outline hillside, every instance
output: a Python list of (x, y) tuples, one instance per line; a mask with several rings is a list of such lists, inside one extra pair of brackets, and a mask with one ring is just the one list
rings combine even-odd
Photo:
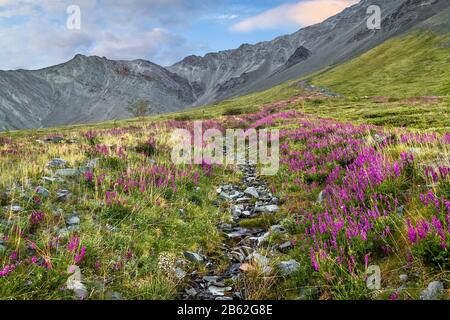
[(131, 103), (142, 100), (151, 101), (154, 111), (158, 113), (180, 110), (193, 103), (195, 99), (191, 91), (191, 87), (187, 81), (159, 66), (144, 60), (128, 61), (114, 61), (104, 58), (78, 55), (71, 60), (63, 64), (35, 71), (20, 70), (16, 71), (0, 71), (0, 130), (47, 127), (67, 124), (95, 122), (113, 119), (123, 119), (132, 116), (126, 109)]
[[(279, 65), (272, 64), (242, 78), (201, 77), (200, 84), (185, 74), (188, 68), (215, 68), (223, 54), (248, 67), (237, 51), (187, 59), (171, 71), (146, 61), (112, 61), (105, 58), (78, 56), (65, 64), (40, 70), (0, 72), (0, 96), (6, 108), (0, 110), (0, 129), (37, 128), (0, 132), (0, 300), (143, 300), (148, 299), (177, 300), (450, 300), (450, 33), (450, 10), (440, 10), (449, 2), (405, 0), (392, 5), (385, 19), (394, 19), (392, 38), (357, 57), (346, 55), (346, 63), (330, 66), (311, 63), (320, 55), (306, 44), (285, 55)], [(175, 128), (194, 135), (197, 120), (202, 120), (201, 134), (212, 128), (224, 134), (230, 129), (280, 130), (279, 150), (270, 149), (271, 165), (280, 164), (274, 175), (262, 175), (263, 163), (211, 164), (207, 155), (200, 163), (174, 164), (171, 151), (182, 146), (181, 137), (171, 138)], [(272, 68), (277, 78), (264, 83), (271, 88), (224, 100), (203, 106), (183, 110), (185, 104), (195, 105), (200, 96), (216, 92), (202, 85), (202, 80), (231, 90), (236, 83), (247, 91), (246, 82)], [(127, 120), (123, 105), (145, 98), (159, 104), (161, 114)], [(423, 7), (421, 23), (411, 22), (411, 8)], [(369, 285), (373, 269), (380, 272), (380, 286)], [(235, 149), (219, 147), (215, 155), (229, 156)], [(394, 26), (413, 28), (409, 33), (396, 34)], [(309, 61), (317, 73), (307, 73), (302, 64)], [(336, 17), (319, 26), (327, 32)], [(361, 8), (353, 7), (343, 13), (348, 17)], [(195, 149), (210, 140), (193, 141)], [(252, 52), (256, 47), (244, 46), (240, 49)], [(358, 23), (349, 18), (343, 25)], [(425, 13), (433, 3), (439, 6)], [(292, 79), (272, 87), (282, 79)], [(24, 90), (18, 95), (16, 86)]]
[(355, 59), (342, 65), (313, 77), (312, 83), (319, 86), (327, 87), (339, 93), (347, 95), (403, 97), (418, 96), (440, 96), (449, 94), (450, 80), (450, 35), (437, 35), (430, 32), (418, 32), (390, 40)]
[[(303, 28), (292, 34), (279, 37), (273, 40), (252, 44), (243, 44), (239, 48), (218, 52), (209, 53), (202, 57), (190, 56), (166, 68), (144, 60), (126, 61), (115, 61), (95, 56), (89, 57), (79, 55), (65, 63), (40, 70), (0, 71), (0, 130), (8, 130), (47, 127), (128, 118), (130, 114), (126, 109), (130, 104), (139, 100), (148, 100), (152, 105), (153, 113), (171, 112), (265, 90), (286, 82), (348, 61), (394, 37), (407, 33), (418, 27), (435, 32), (441, 32), (449, 27), (441, 16), (450, 5), (447, 0), (363, 0), (321, 23)], [(368, 30), (366, 24), (368, 5), (379, 5), (382, 9), (382, 29), (378, 31)], [(395, 60), (395, 54), (390, 60)]]
[[(448, 261), (449, 167), (449, 98), (430, 99), (422, 98), (388, 99), (349, 97), (329, 97), (320, 91), (303, 89), (296, 80), (269, 90), (206, 107), (147, 118), (59, 128), (21, 131), (0, 134), (0, 198), (3, 209), (0, 219), (0, 299), (235, 299), (427, 299), (448, 298)], [(194, 119), (204, 119), (204, 128), (261, 128), (281, 130), (280, 170), (275, 176), (261, 177), (253, 166), (173, 165), (169, 156), (174, 143), (168, 139), (174, 128), (191, 128)], [(368, 265), (379, 265), (383, 279), (381, 290), (369, 291), (365, 282)], [(236, 194), (243, 198), (237, 204)]]

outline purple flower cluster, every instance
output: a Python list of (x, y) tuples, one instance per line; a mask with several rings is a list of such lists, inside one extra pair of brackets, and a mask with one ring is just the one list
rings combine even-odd
[[(287, 177), (286, 185), (295, 184), (306, 194), (316, 194), (321, 191), (320, 207), (304, 199), (292, 199), (290, 211), (297, 212), (298, 223), (302, 230), (299, 241), (300, 246), (309, 252), (312, 267), (318, 272), (322, 262), (329, 260), (346, 267), (352, 273), (359, 262), (366, 264), (372, 251), (379, 250), (386, 253), (392, 252), (389, 242), (394, 226), (393, 220), (403, 199), (382, 192), (382, 185), (395, 182), (414, 162), (414, 154), (407, 152), (401, 153), (398, 159), (387, 158), (383, 150), (393, 142), (380, 127), (364, 125), (359, 126), (327, 119), (316, 119), (309, 117), (298, 118), (300, 128), (281, 131), (281, 137), (285, 139), (281, 146), (281, 163), (285, 165), (290, 173)], [(369, 140), (370, 135), (377, 139)]]

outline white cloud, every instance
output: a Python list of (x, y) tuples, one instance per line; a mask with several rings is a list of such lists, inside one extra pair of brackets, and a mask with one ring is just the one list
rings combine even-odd
[(225, 15), (221, 15), (217, 16), (217, 19), (222, 20), (234, 20), (238, 18), (240, 16), (236, 14), (223, 14)]
[[(0, 70), (21, 68), (36, 69), (67, 61), (77, 53), (104, 56), (111, 59), (146, 59), (162, 64), (170, 64), (183, 57), (186, 44), (184, 39), (169, 32), (165, 26), (187, 23), (197, 8), (192, 1), (184, 0), (25, 0), (0, 0), (0, 42), (2, 46), (0, 53)], [(67, 14), (66, 10), (68, 6), (75, 3), (80, 6), (82, 17), (82, 30), (67, 30), (66, 25)], [(13, 19), (17, 17), (22, 19)]]
[(17, 7), (9, 9), (4, 10), (0, 10), (0, 18), (9, 18), (19, 16), (27, 16), (32, 15), (35, 13), (33, 8), (30, 6), (23, 6), (21, 7)]
[(340, 12), (344, 9), (359, 2), (359, 0), (308, 0), (295, 3), (285, 4), (269, 10), (255, 16), (243, 20), (233, 25), (232, 30), (240, 32), (248, 32), (256, 30), (271, 29), (291, 25), (295, 25), (304, 27), (321, 22), (330, 17)]
[(91, 55), (106, 56), (110, 59), (132, 60), (150, 57), (162, 64), (170, 64), (181, 53), (175, 49), (176, 47), (183, 48), (184, 40), (176, 36), (161, 28), (156, 28), (149, 30), (128, 32), (119, 36), (113, 33), (109, 32), (98, 34), (95, 44), (91, 51)]

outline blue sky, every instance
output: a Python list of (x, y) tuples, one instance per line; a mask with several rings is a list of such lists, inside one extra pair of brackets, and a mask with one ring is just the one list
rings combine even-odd
[[(35, 69), (67, 61), (77, 53), (104, 56), (111, 59), (147, 59), (163, 65), (169, 65), (190, 54), (203, 55), (208, 52), (235, 48), (244, 43), (254, 43), (275, 38), (277, 36), (293, 32), (302, 27), (319, 22), (353, 4), (360, 0), (300, 0), (294, 1), (270, 0), (96, 0), (0, 0), (0, 70), (23, 68)], [(81, 29), (67, 29), (67, 8), (72, 5), (79, 6), (81, 14)]]

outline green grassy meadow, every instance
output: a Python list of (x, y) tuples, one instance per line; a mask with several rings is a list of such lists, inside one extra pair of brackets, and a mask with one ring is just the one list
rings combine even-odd
[[(173, 128), (191, 128), (193, 120), (204, 120), (208, 127), (229, 128), (269, 128), (282, 130), (282, 157), (280, 172), (266, 179), (281, 201), (281, 211), (274, 216), (242, 221), (242, 226), (269, 226), (277, 222), (289, 229), (287, 234), (271, 234), (270, 245), (290, 241), (295, 245), (290, 252), (274, 254), (271, 260), (274, 265), (280, 260), (295, 259), (302, 267), (291, 276), (283, 277), (276, 271), (268, 276), (257, 270), (244, 274), (243, 284), (250, 299), (416, 299), (431, 280), (439, 280), (449, 285), (449, 235), (441, 236), (437, 220), (445, 232), (450, 225), (445, 205), (450, 198), (450, 176), (442, 173), (450, 167), (449, 133), (450, 127), (450, 53), (448, 35), (437, 36), (429, 33), (418, 33), (392, 40), (343, 65), (308, 78), (315, 85), (328, 88), (343, 96), (332, 98), (300, 88), (296, 79), (269, 90), (207, 106), (170, 114), (93, 124), (0, 133), (0, 299), (77, 299), (73, 292), (65, 287), (70, 266), (79, 265), (88, 292), (87, 299), (109, 299), (118, 293), (124, 299), (176, 299), (187, 285), (188, 277), (178, 277), (175, 271), (179, 267), (188, 273), (194, 271), (207, 275), (208, 269), (183, 260), (183, 252), (187, 250), (217, 257), (219, 270), (229, 262), (220, 255), (224, 236), (216, 226), (221, 222), (230, 221), (229, 209), (225, 203), (217, 203), (216, 188), (223, 183), (240, 184), (240, 177), (231, 166), (194, 165), (174, 166), (169, 158), (174, 142), (169, 139)], [(363, 236), (348, 236), (354, 225), (348, 224), (331, 236), (330, 229), (317, 231), (316, 245), (310, 236), (314, 217), (337, 210), (332, 220), (338, 221), (341, 216), (337, 203), (340, 197), (334, 194), (322, 202), (316, 201), (322, 190), (354, 190), (346, 181), (353, 181), (362, 191), (358, 202), (350, 194), (343, 204), (361, 215), (378, 210), (385, 213), (373, 220)], [(382, 290), (370, 293), (365, 286), (366, 259), (380, 266), (383, 275)], [(80, 169), (76, 174), (57, 177), (59, 169), (47, 165), (54, 159), (64, 159), (66, 169)], [(411, 234), (425, 221), (430, 221), (429, 232), (420, 240)], [(420, 198), (431, 192), (440, 205), (437, 209)], [(361, 183), (370, 169), (383, 171), (382, 177), (368, 176), (369, 185)], [(404, 290), (397, 290), (403, 283), (399, 279), (400, 274), (407, 274), (409, 279)], [(351, 168), (356, 159), (362, 159), (363, 167)], [(339, 241), (334, 250), (328, 242), (334, 237)], [(66, 189), (72, 195), (66, 199), (59, 194)], [(83, 170), (92, 159), (95, 163), (90, 170)], [(38, 187), (44, 187), (49, 194), (43, 194)], [(79, 218), (79, 223), (71, 223), (73, 217)], [(266, 246), (261, 252), (272, 254)], [(356, 218), (351, 223), (364, 223)]]

